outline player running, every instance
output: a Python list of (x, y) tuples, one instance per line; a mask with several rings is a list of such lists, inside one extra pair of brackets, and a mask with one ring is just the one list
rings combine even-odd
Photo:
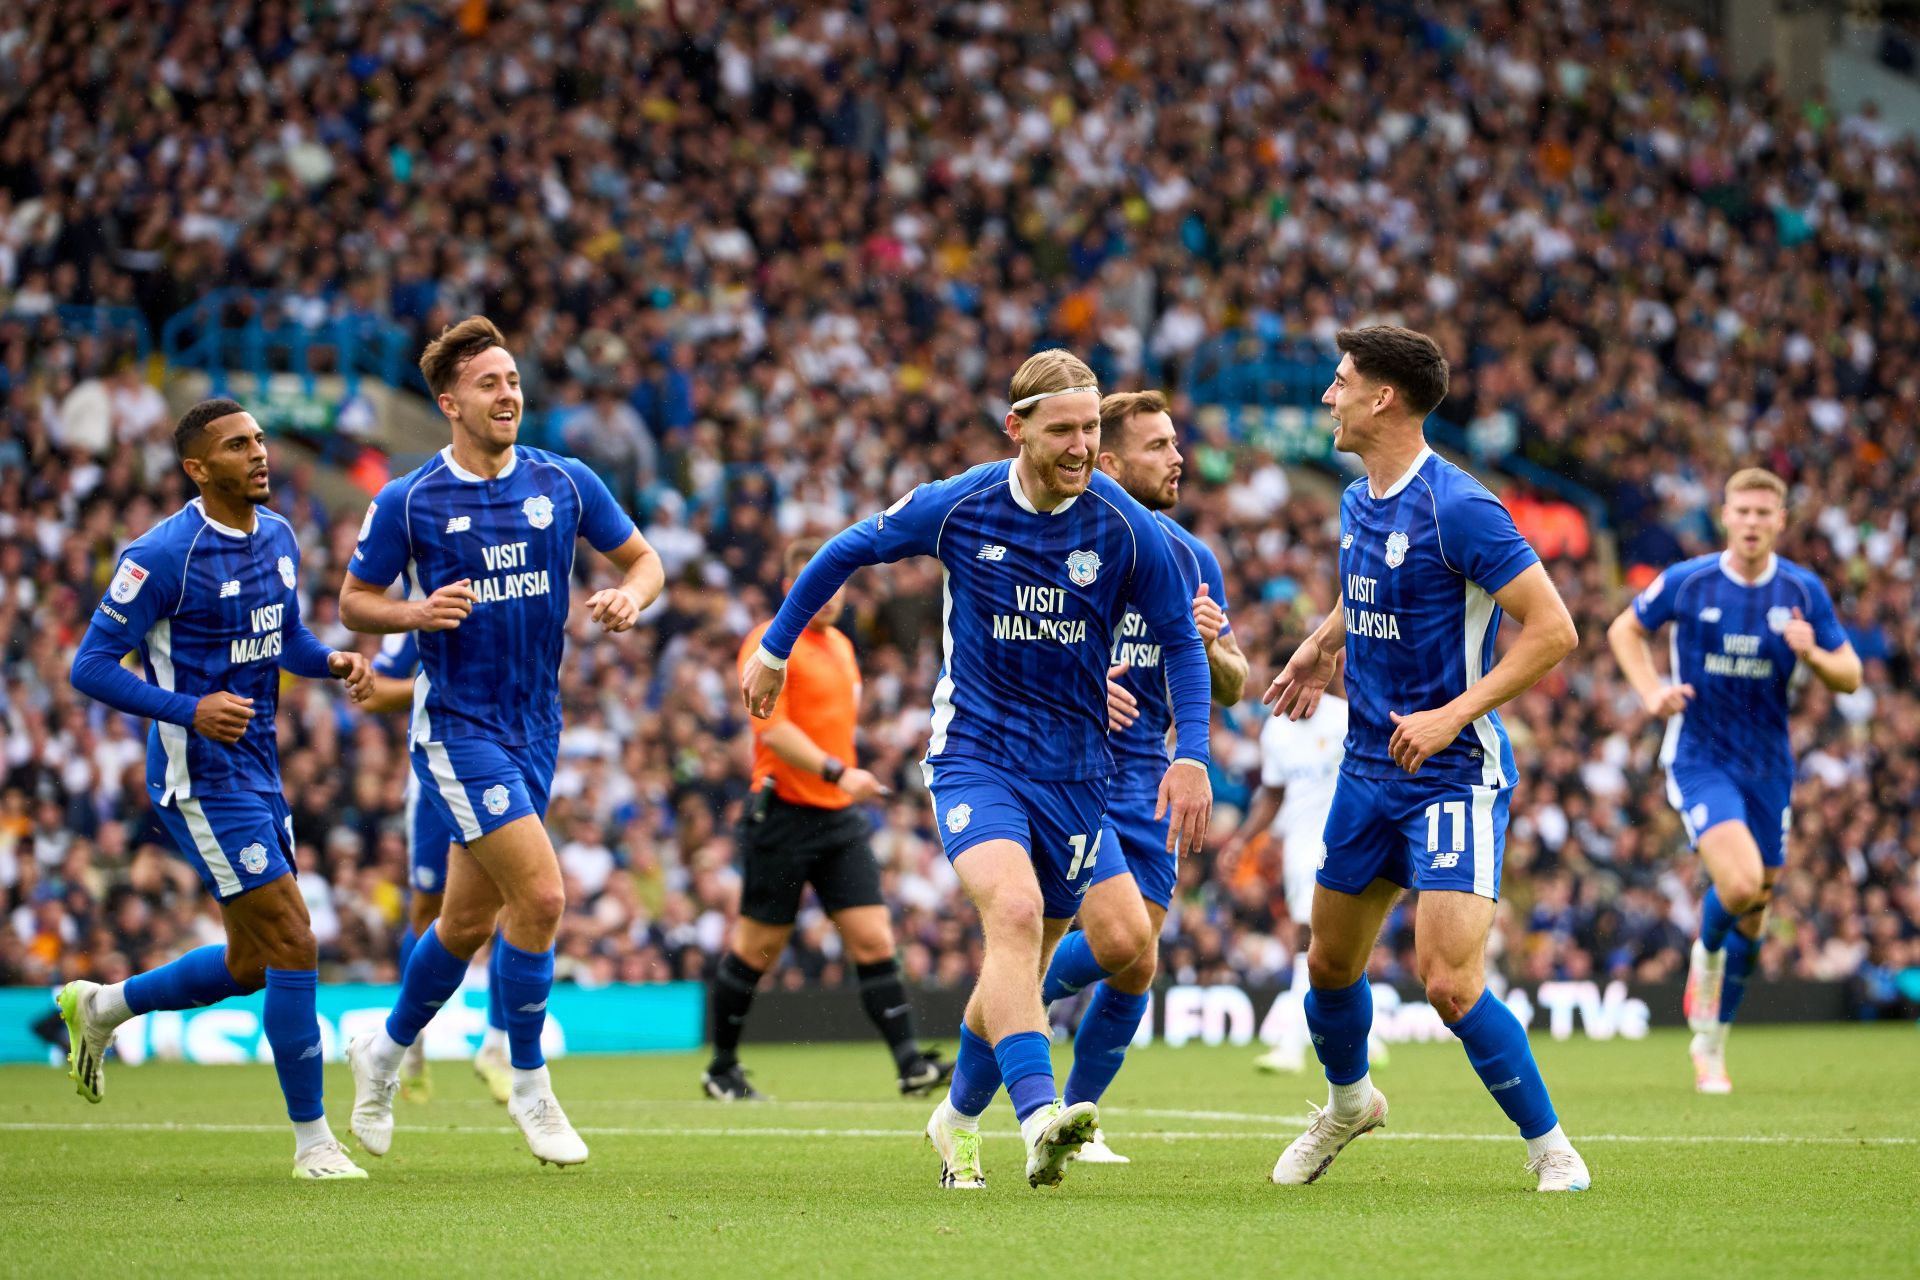
[(1113, 891), (1139, 908), (1125, 859), (1101, 847), (1112, 756), (1107, 741), (1107, 659), (1129, 600), (1140, 608), (1160, 640), (1178, 738), (1177, 757), (1160, 778), (1157, 813), (1171, 815), (1168, 846), (1191, 851), (1205, 835), (1212, 805), (1207, 766), (1207, 664), (1169, 543), (1154, 518), (1094, 465), (1100, 442), (1100, 400), (1092, 370), (1068, 352), (1053, 350), (1030, 356), (1013, 378), (1005, 427), (1019, 455), (925, 485), (828, 542), (800, 575), (740, 679), (748, 710), (764, 719), (782, 686), (785, 665), (801, 630), (859, 566), (934, 555), (944, 567), (943, 666), (934, 694), (931, 735), (923, 769), (947, 855), (981, 918), (987, 946), (981, 974), (967, 1008), (951, 1091), (931, 1116), (926, 1133), (942, 1158), (943, 1187), (982, 1187), (978, 1118), (1004, 1081), (1022, 1127), (1029, 1185), (1057, 1185), (1068, 1159), (1096, 1130), (1099, 1111), (1090, 1101), (1064, 1105), (1056, 1098), (1040, 984), (1044, 918), (1064, 920), (1108, 878), (1128, 880)]
[[(1349, 716), (1343, 679), (1337, 672), (1309, 718), (1270, 717), (1260, 732), (1261, 783), (1251, 800), (1243, 823), (1220, 848), (1219, 859), (1224, 868), (1246, 852), (1251, 842), (1264, 833), (1279, 844), (1283, 893), (1289, 921), (1276, 932), (1290, 954), (1300, 956), (1300, 932), (1310, 921), (1316, 876), (1326, 854), (1324, 833), (1344, 755)], [(1293, 1073), (1303, 1069), (1309, 1038), (1303, 1012), (1293, 991), (1279, 997), (1286, 1005), (1278, 1043), (1254, 1062), (1262, 1070)], [(1385, 1047), (1376, 1041), (1369, 1050), (1375, 1065), (1381, 1063)]]
[[(1080, 906), (1081, 930), (1059, 939), (1043, 982), (1042, 1001), (1049, 1004), (1097, 983), (1078, 1026), (1064, 1101), (1097, 1103), (1119, 1070), (1145, 1011), (1158, 960), (1158, 942), (1177, 876), (1177, 855), (1170, 850), (1166, 818), (1156, 816), (1158, 784), (1170, 761), (1166, 741), (1172, 720), (1160, 646), (1137, 607), (1128, 606), (1111, 652), (1110, 743), (1118, 766), (1109, 799), (1102, 851), (1120, 854), (1130, 871), (1138, 896), (1125, 898), (1118, 878), (1089, 893)], [(1166, 536), (1207, 657), (1213, 699), (1225, 706), (1240, 700), (1249, 665), (1232, 633), (1222, 570), (1213, 550), (1165, 514), (1178, 502), (1182, 463), (1176, 431), (1161, 391), (1110, 394), (1102, 400), (1099, 468), (1149, 511)], [(1097, 1131), (1075, 1158), (1088, 1163), (1128, 1163)], [(1048, 919), (1046, 943), (1051, 947), (1069, 921)]]
[[(128, 547), (76, 653), (70, 680), (78, 691), (129, 715), (151, 718), (146, 767), (155, 810), (175, 849), (195, 869), (220, 906), (228, 944), (200, 947), (159, 968), (110, 985), (70, 981), (57, 998), (70, 1037), (69, 1073), (82, 1097), (96, 1104), (104, 1094), (104, 1056), (118, 1026), (137, 1014), (202, 1007), (266, 987), (263, 1025), (295, 1133), (294, 1177), (313, 1180), (365, 1178), (330, 1130), (322, 1108), (322, 1043), (316, 1011), (317, 946), (293, 871), (293, 821), (281, 787), (275, 721), (281, 669), (306, 678), (340, 678), (357, 702), (371, 692), (371, 673), (363, 655), (331, 651), (303, 624), (298, 589), (301, 548), (290, 523), (264, 506), (271, 494), (265, 433), (246, 410), (231, 399), (211, 399), (192, 406), (175, 426), (175, 450), (200, 495)], [(120, 665), (130, 650), (141, 654), (145, 680)]]
[[(438, 917), (443, 903), (449, 848), (455, 840), (433, 804), (421, 802), (418, 777), (409, 770), (405, 793), (409, 870), (408, 926), (401, 940), (400, 967), (403, 973), (419, 936)], [(419, 659), (415, 632), (389, 633), (373, 660), (374, 690), (365, 707), (375, 713), (393, 713), (411, 708)], [(486, 1031), (472, 1066), (497, 1103), (505, 1104), (510, 1096), (512, 1079), (498, 974), (493, 963), (500, 951), (489, 950)], [(399, 1074), (401, 1095), (410, 1101), (426, 1102), (432, 1092), (422, 1037), (417, 1037), (402, 1058)]]
[[(564, 1165), (585, 1162), (589, 1152), (554, 1097), (540, 1042), (553, 975), (553, 945), (564, 907), (563, 877), (543, 823), (562, 725), (558, 681), (577, 540), (583, 537), (625, 575), (620, 585), (593, 593), (588, 616), (611, 632), (626, 631), (663, 586), (662, 563), (593, 472), (575, 460), (515, 444), (524, 406), (517, 368), (496, 326), (475, 315), (445, 330), (426, 350), (419, 365), (451, 427), (452, 443), (419, 469), (385, 486), (368, 510), (340, 597), (340, 619), (354, 630), (385, 634), (417, 630), (422, 673), (415, 682), (410, 753), (422, 796), (452, 833), (442, 911), (412, 949), (396, 1006), (381, 1029), (355, 1039), (346, 1052), (356, 1080), (352, 1130), (371, 1154), (384, 1155), (393, 1139), (392, 1099), (404, 1050), (461, 983), (472, 956), (493, 937), (513, 1075), (507, 1109), (538, 1160)], [(420, 599), (391, 598), (386, 591), (404, 569)]]
[[(1496, 708), (1537, 682), (1578, 644), (1574, 624), (1542, 564), (1496, 498), (1468, 474), (1435, 455), (1425, 442), (1422, 421), (1446, 393), (1449, 369), (1438, 345), (1424, 334), (1390, 325), (1340, 332), (1342, 359), (1322, 402), (1332, 409), (1335, 448), (1359, 454), (1367, 474), (1342, 497), (1341, 604), (1301, 647), (1264, 696), (1276, 714), (1310, 718), (1345, 652), (1351, 729), (1325, 833), (1326, 855), (1313, 899), (1306, 1018), (1331, 1088), (1329, 1103), (1277, 1160), (1271, 1179), (1284, 1185), (1315, 1182), (1349, 1141), (1385, 1123), (1389, 1107), (1369, 1076), (1367, 1045), (1373, 1010), (1365, 969), (1385, 916), (1403, 888), (1418, 889), (1415, 960), (1427, 997), (1465, 1048), (1470, 1063), (1523, 1136), (1540, 1191), (1586, 1190), (1589, 1172), (1561, 1129), (1520, 1022), (1485, 986), (1484, 953), (1495, 911), (1516, 764)], [(1517, 640), (1496, 664), (1495, 641), (1503, 610), (1522, 623)]]
[[(1724, 1047), (1757, 956), (1771, 892), (1785, 865), (1794, 769), (1788, 704), (1793, 677), (1802, 662), (1832, 691), (1850, 693), (1860, 685), (1863, 666), (1838, 623), (1830, 597), (1815, 574), (1772, 550), (1786, 525), (1786, 484), (1768, 470), (1748, 467), (1728, 478), (1721, 516), (1729, 537), (1728, 549), (1671, 566), (1610, 624), (1607, 640), (1649, 715), (1668, 719), (1660, 758), (1668, 777), (1667, 792), (1710, 876), (1684, 994), (1697, 1091), (1729, 1093)], [(1650, 635), (1671, 621), (1671, 682), (1662, 680), (1653, 663)]]

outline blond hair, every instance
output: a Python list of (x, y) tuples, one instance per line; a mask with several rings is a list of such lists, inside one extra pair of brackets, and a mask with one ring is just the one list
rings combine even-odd
[[(1098, 379), (1086, 363), (1065, 349), (1055, 348), (1036, 353), (1025, 360), (1012, 379), (1009, 390), (1009, 401), (1015, 404), (1032, 396), (1064, 391), (1082, 386), (1098, 390)], [(1031, 405), (1026, 408), (1012, 411), (1023, 419), (1038, 405)]]
[(437, 397), (449, 391), (457, 380), (461, 369), (467, 362), (491, 347), (505, 347), (504, 335), (490, 319), (481, 315), (473, 315), (444, 329), (426, 348), (419, 361), (419, 367), (431, 392)]
[(1762, 490), (1770, 492), (1780, 499), (1783, 507), (1787, 498), (1788, 489), (1785, 481), (1769, 470), (1759, 467), (1748, 467), (1735, 472), (1727, 479), (1724, 492), (1727, 500), (1731, 500), (1733, 493)]

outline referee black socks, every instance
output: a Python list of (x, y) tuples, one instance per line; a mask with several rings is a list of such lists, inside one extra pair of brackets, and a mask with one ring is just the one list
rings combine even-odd
[(880, 962), (856, 965), (860, 998), (868, 1017), (886, 1040), (898, 1066), (904, 1071), (923, 1056), (914, 1035), (911, 1006), (904, 989), (897, 960), (890, 957)]
[(749, 965), (729, 950), (721, 957), (711, 988), (711, 1020), (714, 1048), (711, 1069), (718, 1071), (737, 1063), (737, 1050), (758, 983), (765, 972)]

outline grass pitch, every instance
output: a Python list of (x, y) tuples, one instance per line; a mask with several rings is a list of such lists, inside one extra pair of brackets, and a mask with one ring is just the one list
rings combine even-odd
[[(50, 1068), (0, 1068), (0, 1271), (8, 1275), (454, 1275), (887, 1276), (991, 1275), (1376, 1277), (1903, 1276), (1920, 1273), (1920, 1029), (1901, 1027), (1740, 1028), (1731, 1039), (1732, 1097), (1695, 1096), (1681, 1032), (1659, 1032), (1646, 1041), (1534, 1043), (1559, 1111), (1596, 1179), (1585, 1195), (1535, 1196), (1522, 1148), (1453, 1044), (1400, 1046), (1376, 1079), (1392, 1101), (1391, 1128), (1359, 1140), (1315, 1187), (1273, 1188), (1266, 1173), (1325, 1089), (1319, 1078), (1256, 1075), (1250, 1050), (1155, 1047), (1134, 1053), (1102, 1106), (1107, 1138), (1133, 1165), (1073, 1168), (1059, 1190), (1030, 1191), (1004, 1097), (985, 1116), (987, 1190), (942, 1192), (935, 1158), (918, 1135), (932, 1103), (894, 1098), (888, 1060), (879, 1045), (747, 1047), (746, 1063), (773, 1103), (721, 1105), (697, 1097), (698, 1057), (569, 1059), (555, 1064), (556, 1090), (594, 1150), (584, 1168), (542, 1169), (463, 1063), (435, 1063), (433, 1102), (398, 1105), (395, 1147), (362, 1184), (299, 1184), (290, 1177), (291, 1141), (270, 1067), (110, 1066), (106, 1102), (90, 1107)], [(344, 1066), (328, 1066), (330, 1116), (344, 1139), (351, 1086)]]

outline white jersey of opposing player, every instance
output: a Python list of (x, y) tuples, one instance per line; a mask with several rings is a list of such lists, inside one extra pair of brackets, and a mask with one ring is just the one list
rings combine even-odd
[(1312, 716), (1296, 722), (1283, 717), (1269, 718), (1261, 733), (1262, 768), (1261, 783), (1268, 788), (1285, 788), (1282, 804), (1271, 830), (1289, 844), (1320, 845), (1344, 753), (1344, 742), (1348, 727), (1348, 704), (1344, 699), (1324, 695)]

